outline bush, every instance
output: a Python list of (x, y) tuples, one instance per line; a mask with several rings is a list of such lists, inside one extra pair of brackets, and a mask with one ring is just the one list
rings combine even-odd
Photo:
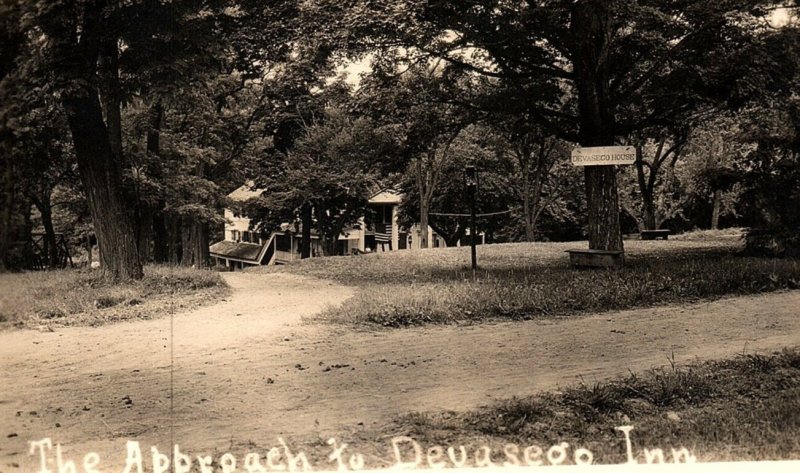
[(763, 229), (752, 229), (746, 232), (745, 241), (745, 253), (753, 256), (780, 257), (800, 258), (800, 228), (799, 231)]

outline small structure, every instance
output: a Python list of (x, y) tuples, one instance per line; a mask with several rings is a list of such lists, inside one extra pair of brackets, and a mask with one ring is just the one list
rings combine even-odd
[(671, 231), (668, 229), (658, 229), (654, 230), (640, 230), (640, 240), (654, 240), (660, 238), (664, 240), (668, 240), (668, 236), (670, 235)]

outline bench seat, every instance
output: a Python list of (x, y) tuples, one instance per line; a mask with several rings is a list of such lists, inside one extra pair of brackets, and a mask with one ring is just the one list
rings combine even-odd
[(575, 267), (621, 267), (624, 263), (624, 251), (584, 249), (572, 249), (566, 251), (570, 256), (570, 264)]
[(654, 240), (660, 238), (667, 240), (669, 235), (672, 232), (668, 229), (661, 229), (657, 230), (642, 230), (640, 233), (640, 240)]

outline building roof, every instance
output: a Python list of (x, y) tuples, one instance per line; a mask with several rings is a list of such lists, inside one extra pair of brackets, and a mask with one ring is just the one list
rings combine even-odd
[(217, 256), (232, 258), (257, 262), (262, 249), (262, 245), (251, 243), (223, 240), (210, 246), (209, 251), (212, 255)]
[(402, 196), (401, 192), (397, 190), (392, 188), (387, 188), (389, 189), (384, 189), (378, 192), (371, 197), (368, 202), (371, 204), (400, 204), (402, 201)]
[(229, 198), (235, 201), (242, 202), (246, 201), (250, 199), (260, 197), (264, 189), (256, 189), (253, 181), (249, 180), (243, 185), (238, 188), (229, 194), (228, 195)]

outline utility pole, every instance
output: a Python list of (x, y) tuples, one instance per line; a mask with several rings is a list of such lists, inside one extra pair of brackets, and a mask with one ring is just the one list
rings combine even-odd
[(471, 264), (473, 275), (477, 269), (476, 236), (477, 232), (476, 223), (476, 198), (478, 183), (477, 168), (473, 165), (469, 165), (465, 167), (466, 186), (468, 197), (470, 201), (470, 232), (471, 254)]

